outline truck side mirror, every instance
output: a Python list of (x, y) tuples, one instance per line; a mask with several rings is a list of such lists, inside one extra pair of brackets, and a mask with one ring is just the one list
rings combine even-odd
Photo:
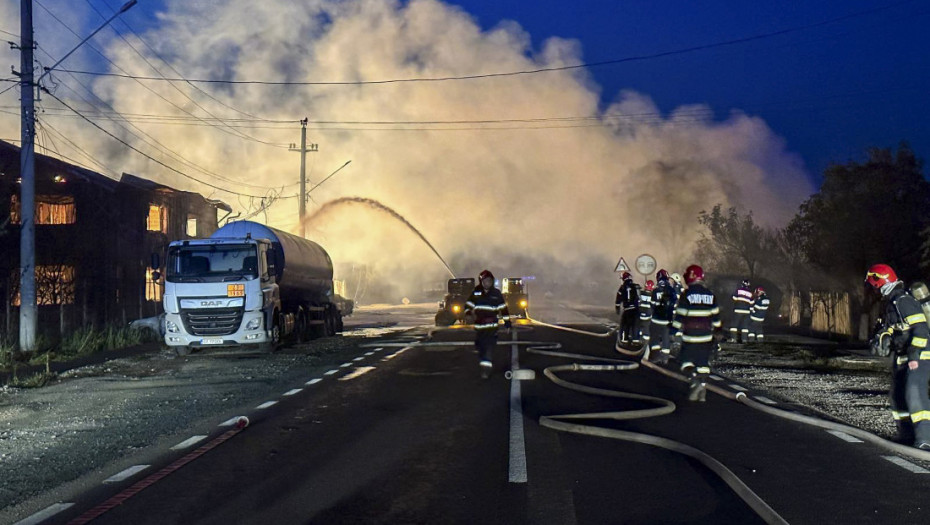
[(160, 258), (158, 253), (152, 253), (151, 255), (150, 266), (153, 270), (156, 270), (160, 268)]

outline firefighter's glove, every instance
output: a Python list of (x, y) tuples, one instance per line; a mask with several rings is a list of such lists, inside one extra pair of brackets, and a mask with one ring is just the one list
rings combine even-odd
[(885, 357), (889, 356), (891, 352), (891, 330), (888, 330), (877, 333), (870, 342), (871, 353), (876, 356)]

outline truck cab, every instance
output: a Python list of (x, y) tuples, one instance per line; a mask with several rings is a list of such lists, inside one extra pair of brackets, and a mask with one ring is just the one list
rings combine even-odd
[(501, 282), (501, 290), (511, 316), (527, 318), (528, 296), (525, 281), (521, 278), (504, 278)]
[(465, 304), (476, 286), (474, 278), (455, 278), (448, 280), (447, 286), (447, 293), (443, 299), (439, 304), (439, 309), (435, 317), (435, 322), (437, 326), (449, 326), (465, 320)]

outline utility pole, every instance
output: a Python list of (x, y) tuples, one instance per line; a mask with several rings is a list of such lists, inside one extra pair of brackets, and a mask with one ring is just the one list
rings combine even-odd
[(311, 152), (318, 152), (318, 144), (311, 144), (308, 150), (306, 139), (306, 127), (308, 123), (308, 117), (301, 121), (301, 141), (299, 150), (292, 144), (289, 150), (301, 153), (300, 170), (300, 185), (298, 198), (299, 206), (299, 236), (305, 237), (305, 228), (304, 221), (306, 213), (306, 203), (307, 199), (306, 182), (306, 153)]
[(35, 225), (34, 220), (35, 164), (34, 150), (35, 128), (34, 99), (35, 94), (33, 54), (34, 46), (32, 15), (33, 0), (21, 0), (21, 70), (20, 74), (21, 92), (21, 147), (20, 170), (21, 185), (20, 206), (21, 229), (20, 244), (20, 294), (19, 339), (20, 351), (29, 352), (35, 348), (37, 326), (37, 313), (35, 271)]

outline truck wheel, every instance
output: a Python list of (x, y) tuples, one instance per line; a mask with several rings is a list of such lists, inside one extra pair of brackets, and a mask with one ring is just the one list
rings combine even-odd
[(180, 356), (186, 356), (190, 355), (191, 351), (191, 347), (189, 346), (177, 346), (175, 347), (174, 347), (177, 355)]
[(261, 351), (268, 353), (274, 352), (281, 343), (281, 334), (283, 333), (281, 316), (275, 313), (272, 327), (270, 331), (270, 340), (260, 346)]
[(306, 312), (302, 310), (297, 315), (295, 330), (296, 339), (298, 343), (306, 343), (309, 339), (309, 328), (307, 314)]
[(336, 327), (335, 316), (331, 308), (327, 308), (325, 312), (324, 317), (325, 336), (327, 337), (334, 336), (336, 332)]
[(342, 333), (344, 330), (344, 324), (343, 319), (340, 313), (337, 313), (336, 316), (336, 324), (335, 322), (336, 333)]

